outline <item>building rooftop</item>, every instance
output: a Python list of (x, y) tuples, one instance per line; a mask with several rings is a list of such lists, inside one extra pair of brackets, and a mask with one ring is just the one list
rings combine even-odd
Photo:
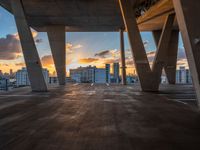
[(185, 85), (167, 86), (161, 86), (161, 91), (158, 93), (144, 93), (139, 91), (138, 86), (97, 85), (83, 84), (69, 84), (64, 87), (52, 87), (48, 93), (37, 93), (29, 92), (31, 89), (23, 88), (17, 89), (8, 93), (0, 93), (0, 149), (4, 150), (41, 149), (45, 150), (56, 149), (68, 149), (72, 150), (95, 149), (109, 150), (113, 149), (128, 150), (137, 149), (141, 150), (154, 149), (178, 149), (182, 150), (199, 149), (200, 145), (200, 115), (198, 110), (193, 108), (196, 106), (186, 104), (182, 102), (177, 101), (177, 99), (188, 100), (194, 103), (195, 95), (192, 86)]

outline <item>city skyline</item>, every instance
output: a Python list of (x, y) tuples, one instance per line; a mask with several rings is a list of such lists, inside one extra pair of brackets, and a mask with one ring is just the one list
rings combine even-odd
[[(86, 66), (91, 65), (99, 67), (103, 67), (106, 63), (110, 64), (116, 62), (120, 62), (120, 54), (119, 49), (120, 45), (119, 40), (119, 32), (81, 32), (79, 33), (75, 32), (73, 33), (66, 33), (66, 62), (67, 74), (69, 74), (69, 69), (74, 68), (81, 66)], [(11, 14), (1, 7), (0, 8), (0, 21), (4, 23), (0, 25), (0, 67), (3, 72), (7, 72), (11, 69), (15, 72), (20, 68), (25, 66), (23, 56), (21, 52), (21, 46), (13, 16)], [(55, 70), (54, 64), (52, 58), (48, 40), (47, 38), (47, 34), (43, 32), (39, 33), (33, 30), (32, 31), (33, 35), (41, 60), (43, 68), (47, 68), (52, 75)], [(151, 32), (143, 32), (141, 33), (143, 40), (143, 42), (147, 52), (150, 64), (151, 64), (155, 54), (155, 44)], [(127, 73), (133, 73), (134, 71), (133, 61), (126, 32), (125, 35), (125, 49), (126, 57)], [(179, 45), (178, 65), (184, 66), (188, 67), (185, 56), (182, 40), (180, 40)]]

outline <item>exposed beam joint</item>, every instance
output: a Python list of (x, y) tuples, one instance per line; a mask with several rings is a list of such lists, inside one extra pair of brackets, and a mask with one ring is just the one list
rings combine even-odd
[[(179, 30), (172, 30), (172, 31), (169, 44), (167, 51), (166, 58), (167, 56), (166, 60), (166, 64), (165, 62), (164, 68), (168, 81), (169, 84), (175, 84), (176, 82), (176, 73), (177, 57), (178, 48), (179, 34)], [(158, 44), (161, 36), (162, 30), (154, 30), (153, 32), (153, 36), (156, 44), (158, 48)]]
[(168, 47), (173, 26), (175, 15), (176, 14), (170, 14), (167, 18), (164, 26), (163, 29), (159, 43), (158, 49), (156, 53), (155, 59), (151, 70), (147, 57), (146, 53), (140, 33), (138, 26), (136, 22), (136, 18), (134, 14), (135, 10), (131, 7), (131, 3), (130, 0), (119, 0), (119, 2), (124, 22), (128, 35), (134, 61), (138, 76), (139, 76), (141, 87), (143, 91), (157, 91), (159, 87), (162, 70), (165, 64), (166, 56), (166, 51)]
[(174, 20), (175, 18), (175, 14), (172, 14), (168, 16), (164, 25), (161, 35), (158, 45), (158, 46), (155, 57), (153, 62), (152, 71), (154, 80), (154, 84), (157, 85), (157, 89), (159, 88), (160, 80), (161, 74), (162, 76), (162, 71), (167, 62), (168, 57), (167, 54), (168, 49), (170, 44), (171, 35), (173, 27)]

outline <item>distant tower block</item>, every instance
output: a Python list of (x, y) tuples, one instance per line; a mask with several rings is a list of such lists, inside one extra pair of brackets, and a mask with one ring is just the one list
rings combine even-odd
[(106, 83), (110, 83), (110, 64), (106, 64), (105, 66), (106, 70)]
[(114, 63), (113, 66), (113, 75), (116, 82), (117, 83), (119, 83), (119, 63)]

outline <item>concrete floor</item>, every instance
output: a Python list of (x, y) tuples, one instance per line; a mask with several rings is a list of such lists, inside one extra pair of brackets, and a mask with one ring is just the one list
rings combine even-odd
[(181, 100), (186, 96), (185, 100), (195, 97), (191, 86), (175, 86), (161, 87), (161, 92), (157, 93), (145, 93), (139, 92), (138, 87), (130, 86), (120, 86), (114, 85), (108, 86), (104, 85), (72, 84), (64, 87), (60, 87), (51, 88), (50, 93), (33, 93), (28, 91), (31, 89), (23, 88), (8, 93), (0, 92), (0, 150), (91, 150), (195, 150), (200, 149), (200, 113), (193, 106), (180, 102), (174, 101), (177, 99)]

